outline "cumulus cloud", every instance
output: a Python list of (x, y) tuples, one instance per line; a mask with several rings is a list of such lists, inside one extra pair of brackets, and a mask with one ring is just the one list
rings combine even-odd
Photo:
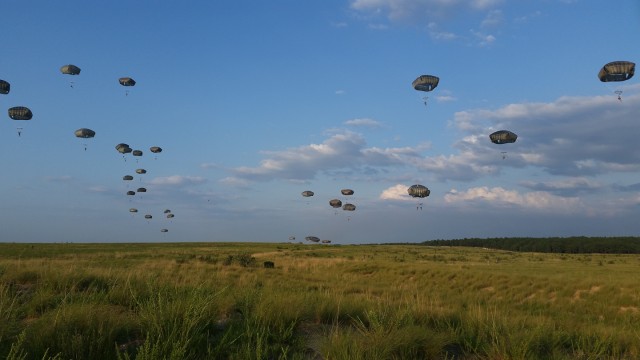
[(549, 211), (550, 210), (565, 212), (574, 212), (580, 210), (582, 207), (581, 201), (577, 198), (569, 198), (556, 196), (542, 191), (529, 192), (522, 194), (514, 190), (508, 190), (501, 187), (476, 187), (470, 188), (465, 191), (450, 190), (444, 197), (445, 203), (453, 204), (470, 203), (488, 204), (492, 206), (513, 206), (526, 209), (532, 209)]
[(407, 191), (408, 185), (398, 184), (383, 190), (379, 196), (379, 199), (383, 200), (406, 201), (413, 199), (408, 195)]
[[(507, 150), (509, 161), (502, 165), (522, 168), (528, 166), (534, 166), (549, 174), (580, 177), (615, 172), (633, 172), (640, 171), (640, 152), (630, 151), (629, 144), (636, 143), (637, 115), (640, 111), (640, 94), (632, 93), (626, 96), (623, 105), (612, 96), (562, 97), (554, 101), (545, 103), (523, 103), (509, 104), (496, 109), (480, 109), (461, 111), (454, 114), (452, 125), (464, 134), (463, 138), (454, 144), (460, 153), (447, 158), (435, 159), (425, 159), (423, 166), (430, 169), (438, 168), (443, 172), (458, 168), (462, 164), (470, 171), (476, 172), (474, 176), (481, 176), (495, 160), (495, 152)], [(492, 131), (507, 129), (515, 132), (520, 136), (515, 143), (496, 146), (488, 141), (488, 136)]]
[(153, 185), (170, 186), (185, 186), (204, 183), (206, 180), (205, 178), (198, 176), (191, 176), (174, 175), (166, 177), (157, 177), (149, 181), (149, 184)]
[(238, 167), (232, 170), (233, 178), (257, 181), (268, 181), (274, 179), (284, 179), (298, 181), (312, 179), (319, 173), (334, 173), (342, 170), (375, 172), (377, 167), (403, 166), (411, 163), (415, 159), (420, 158), (421, 154), (429, 145), (425, 144), (414, 147), (383, 148), (379, 147), (367, 147), (364, 137), (360, 134), (353, 132), (348, 131), (334, 134), (320, 144), (312, 144), (279, 151), (266, 151), (262, 153), (268, 157), (262, 161), (258, 167)]

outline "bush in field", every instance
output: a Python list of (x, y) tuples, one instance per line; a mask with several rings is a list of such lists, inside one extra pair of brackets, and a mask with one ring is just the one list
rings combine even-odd
[(226, 259), (223, 262), (224, 265), (228, 265), (237, 264), (243, 267), (250, 267), (257, 266), (257, 260), (249, 253), (245, 252), (240, 254), (232, 255), (228, 255)]

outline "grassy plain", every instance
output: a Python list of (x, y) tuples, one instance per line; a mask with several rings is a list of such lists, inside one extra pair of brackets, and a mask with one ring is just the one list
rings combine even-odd
[[(523, 253), (473, 248), (454, 248), (413, 245), (322, 245), (249, 243), (93, 244), (0, 244), (0, 357), (10, 359), (488, 359), (640, 359), (640, 255), (578, 255)], [(275, 268), (263, 268), (263, 261), (274, 261)]]

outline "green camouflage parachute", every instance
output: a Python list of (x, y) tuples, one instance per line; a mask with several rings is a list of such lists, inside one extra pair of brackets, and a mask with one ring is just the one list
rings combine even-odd
[(96, 133), (93, 130), (85, 128), (81, 128), (75, 131), (75, 136), (79, 138), (92, 138), (94, 137)]
[(10, 91), (10, 83), (4, 80), (0, 80), (0, 94), (8, 94)]
[(130, 181), (134, 179), (133, 176), (129, 175), (125, 175), (124, 177), (123, 175), (123, 180), (128, 181)]
[(354, 211), (356, 210), (356, 206), (353, 204), (347, 203), (342, 206), (343, 210), (348, 211)]
[(147, 171), (144, 169), (137, 169), (135, 170), (137, 174), (146, 174)]
[(132, 153), (133, 156), (142, 156), (143, 154), (144, 153), (140, 150), (133, 150)]
[(164, 228), (160, 230), (160, 231), (164, 233), (168, 232), (168, 229)]
[(131, 208), (130, 207), (129, 212), (133, 213), (137, 213), (138, 211), (139, 210), (135, 208)]
[(33, 115), (32, 111), (28, 108), (23, 106), (16, 106), (18, 107), (13, 107), (9, 109), (8, 110), (9, 117), (14, 120), (31, 120)]
[(342, 195), (349, 196), (354, 194), (354, 191), (350, 189), (342, 189), (341, 192)]
[(303, 197), (310, 197), (314, 196), (314, 192), (312, 191), (304, 191), (301, 193)]
[(135, 192), (133, 191), (127, 191), (127, 192), (126, 194), (130, 196), (134, 196), (135, 194)]
[(338, 199), (333, 199), (329, 201), (329, 205), (334, 208), (338, 208), (342, 207), (342, 201)]
[(421, 75), (412, 82), (412, 85), (415, 90), (428, 92), (434, 90), (438, 86), (439, 82), (439, 78), (435, 76), (429, 75)]
[(412, 197), (417, 198), (424, 198), (429, 196), (430, 194), (430, 190), (426, 187), (422, 185), (418, 184), (410, 186), (407, 190), (408, 194)]
[(143, 187), (139, 188), (137, 190), (138, 193), (144, 192), (147, 192), (147, 189)]
[(315, 242), (320, 242), (320, 238), (319, 238), (315, 236), (309, 236), (305, 237), (305, 240)]
[(81, 70), (80, 68), (74, 65), (69, 64), (61, 67), (60, 70), (62, 74), (75, 75), (79, 75)]
[(158, 153), (162, 152), (162, 148), (157, 146), (153, 146), (149, 148), (152, 153)]
[(124, 77), (119, 79), (119, 83), (123, 86), (135, 86), (136, 82), (136, 81), (129, 77)]
[(601, 82), (613, 82), (624, 81), (628, 80), (633, 77), (635, 70), (635, 63), (627, 61), (615, 61), (607, 64), (599, 71), (598, 76)]
[(493, 133), (489, 135), (491, 141), (496, 144), (500, 144), (513, 143), (515, 142), (517, 138), (516, 134), (510, 131), (506, 130), (501, 130)]

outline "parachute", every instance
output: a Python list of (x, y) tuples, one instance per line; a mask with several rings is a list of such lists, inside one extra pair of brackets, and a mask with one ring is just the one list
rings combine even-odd
[(135, 170), (137, 174), (146, 174), (147, 171), (144, 169), (137, 169)]
[(168, 213), (166, 216), (166, 218), (170, 219), (172, 218), (176, 216), (172, 213)]
[(0, 80), (0, 94), (8, 94), (10, 91), (10, 83), (4, 80)]
[(354, 194), (354, 191), (350, 189), (342, 189), (341, 192), (342, 195), (349, 196)]
[(127, 192), (126, 194), (130, 196), (134, 196), (135, 194), (135, 192), (133, 191), (127, 191)]
[(140, 150), (133, 150), (132, 153), (133, 156), (142, 156), (143, 154), (144, 153)]
[(318, 237), (314, 236), (308, 236), (304, 238), (306, 239), (305, 240), (313, 242), (320, 242), (320, 239)]
[[(150, 146), (150, 151), (155, 154), (157, 154), (161, 152), (162, 152), (162, 148), (157, 146), (152, 146), (151, 148)], [(156, 159), (157, 159), (157, 155), (156, 157), (153, 158)]]
[(75, 136), (79, 138), (92, 138), (94, 137), (96, 133), (93, 130), (85, 128), (81, 128), (75, 131)]
[(347, 203), (342, 206), (343, 210), (348, 211), (354, 211), (356, 210), (356, 206), (355, 205), (350, 203)]
[(601, 82), (615, 82), (624, 81), (628, 80), (633, 77), (635, 70), (635, 63), (627, 61), (615, 61), (607, 64), (602, 67), (598, 74), (598, 78), (599, 78)]
[(516, 134), (510, 131), (506, 130), (499, 130), (489, 135), (491, 141), (496, 144), (500, 144), (513, 143), (515, 142), (517, 138)]
[[(408, 194), (412, 197), (421, 199), (429, 196), (430, 195), (430, 191), (426, 186), (418, 184), (417, 184), (410, 186), (407, 190)], [(422, 210), (423, 203), (419, 201), (416, 205), (416, 209)]]
[[(76, 137), (85, 139), (94, 137), (96, 133), (93, 130), (85, 128), (81, 128), (77, 130), (74, 133)], [(84, 149), (86, 152), (87, 148), (87, 144), (84, 144)]]
[(123, 86), (135, 86), (136, 82), (136, 81), (129, 77), (123, 77), (119, 79), (119, 83)]
[(144, 216), (146, 220), (147, 219), (152, 219), (152, 215), (147, 214), (147, 215)]
[(334, 208), (338, 208), (342, 207), (342, 201), (338, 199), (333, 199), (329, 201), (329, 205)]
[(321, 243), (326, 244), (330, 244), (331, 242), (331, 240), (321, 240)]
[(167, 209), (165, 209), (164, 212), (166, 214), (171, 213), (171, 210)]
[(314, 192), (312, 191), (304, 191), (301, 193), (303, 197), (310, 197), (314, 196)]
[(14, 120), (31, 120), (33, 115), (32, 111), (28, 108), (23, 106), (16, 106), (18, 107), (13, 107), (9, 109), (8, 110), (9, 117)]
[[(607, 64), (599, 71), (598, 76), (601, 82), (619, 82), (628, 80), (633, 77), (635, 70), (635, 63), (627, 61), (615, 61)], [(623, 101), (621, 95), (623, 91), (620, 89), (618, 89), (613, 92), (619, 97), (617, 97), (619, 101)]]
[(417, 184), (409, 187), (407, 191), (410, 196), (416, 198), (424, 198), (429, 196), (430, 194), (430, 190), (426, 187), (423, 185)]
[(123, 175), (123, 180), (128, 181), (133, 180), (133, 176), (129, 175), (125, 175), (124, 177)]
[(160, 231), (164, 233), (168, 232), (168, 229), (164, 228), (160, 230)]
[(133, 213), (137, 213), (138, 211), (139, 210), (135, 208), (131, 208), (130, 207), (129, 212)]
[[(9, 117), (14, 120), (31, 120), (33, 115), (32, 111), (28, 108), (23, 106), (16, 106), (18, 107), (13, 107), (9, 109), (8, 110)], [(22, 128), (23, 127), (17, 127), (18, 135), (21, 136)]]
[(78, 67), (74, 65), (68, 64), (70, 65), (65, 65), (60, 68), (60, 70), (62, 74), (75, 75), (79, 75), (81, 71), (82, 70)]
[(138, 193), (144, 192), (147, 192), (147, 189), (143, 187), (139, 188), (137, 190)]
[[(429, 75), (421, 75), (412, 82), (412, 85), (414, 89), (419, 91), (428, 92), (432, 91), (438, 86), (439, 82), (439, 78), (435, 76)], [(424, 96), (423, 99), (424, 104), (426, 107), (428, 97)]]

